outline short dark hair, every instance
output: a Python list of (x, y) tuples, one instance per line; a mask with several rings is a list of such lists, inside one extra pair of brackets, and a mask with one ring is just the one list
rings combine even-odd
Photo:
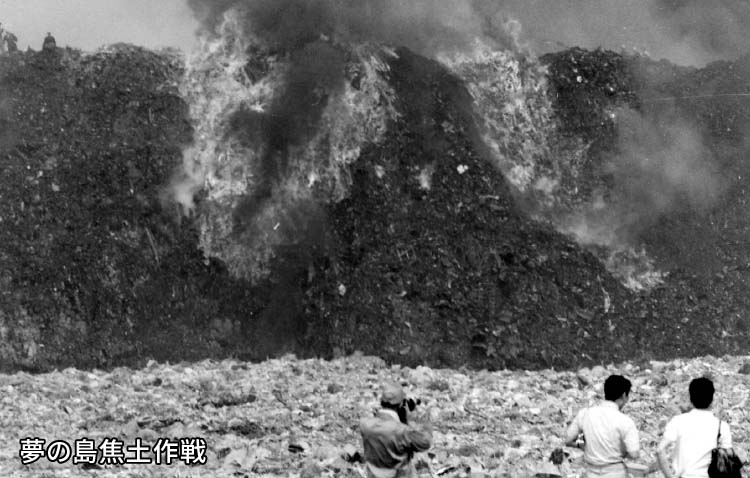
[(385, 408), (393, 410), (397, 410), (404, 405), (402, 404), (404, 403), (394, 404), (390, 403), (386, 401), (381, 400), (380, 404), (382, 408)]
[(607, 400), (614, 401), (625, 395), (629, 394), (632, 386), (630, 381), (621, 375), (611, 375), (605, 380), (604, 387), (605, 399)]
[(711, 380), (705, 377), (701, 377), (692, 380), (689, 385), (689, 389), (690, 401), (696, 409), (705, 409), (709, 407), (713, 400), (713, 396), (715, 391), (713, 383)]

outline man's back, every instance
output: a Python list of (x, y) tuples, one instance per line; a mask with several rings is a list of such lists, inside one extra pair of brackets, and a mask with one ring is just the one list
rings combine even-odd
[(622, 462), (624, 452), (636, 453), (639, 449), (638, 432), (632, 419), (620, 411), (614, 402), (605, 400), (601, 404), (580, 411), (570, 427), (573, 431), (577, 429), (583, 432), (585, 439), (585, 460), (589, 465), (604, 466)]
[(43, 42), (42, 50), (45, 51), (55, 51), (56, 49), (56, 41), (54, 37), (48, 32)]
[[(431, 435), (427, 432), (423, 431), (400, 422), (396, 413), (389, 410), (380, 410), (376, 416), (361, 420), (360, 425), (364, 448), (364, 455), (369, 472), (377, 478), (392, 478), (398, 476), (408, 476), (408, 465), (414, 453), (426, 450), (431, 446)], [(401, 473), (402, 469), (407, 474)]]
[[(671, 419), (665, 428), (664, 441), (675, 444), (675, 452), (673, 465), (679, 477), (686, 478), (704, 478), (708, 476), (707, 471), (710, 461), (712, 449), (716, 447), (717, 443), (716, 439), (719, 426), (719, 419), (715, 417), (711, 411), (706, 409), (694, 409), (689, 412), (677, 416)], [(732, 448), (731, 435), (729, 425), (722, 420), (721, 425), (721, 448)]]

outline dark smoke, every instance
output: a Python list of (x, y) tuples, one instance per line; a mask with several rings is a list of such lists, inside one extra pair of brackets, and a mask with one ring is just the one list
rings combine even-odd
[[(407, 47), (423, 56), (467, 47), (476, 37), (500, 48), (518, 47), (516, 33), (507, 27), (509, 17), (519, 20), (525, 37), (539, 50), (557, 50), (569, 47), (648, 50), (656, 58), (664, 57), (681, 64), (702, 64), (715, 59), (736, 57), (750, 49), (750, 35), (743, 27), (750, 18), (748, 3), (742, 0), (637, 0), (388, 0), (187, 0), (206, 30), (214, 32), (229, 8), (239, 11), (246, 35), (259, 39), (265, 51), (284, 56), (292, 65), (282, 89), (267, 112), (239, 111), (232, 117), (230, 134), (252, 144), (263, 143), (259, 188), (242, 202), (234, 214), (240, 232), (274, 192), (274, 188), (290, 173), (289, 149), (303, 144), (315, 133), (328, 98), (344, 85), (346, 54), (339, 42), (372, 42)], [(678, 120), (672, 125), (654, 124), (632, 112), (622, 111), (619, 122), (619, 154), (609, 159), (609, 173), (615, 180), (612, 226), (634, 234), (648, 227), (659, 215), (687, 205), (698, 209), (713, 203), (722, 190), (721, 182), (712, 169), (713, 158), (692, 126)]]
[(291, 0), (218, 0), (214, 1), (196, 0), (188, 0), (188, 4), (196, 14), (197, 19), (209, 30), (213, 30), (220, 24), (223, 14), (230, 9), (235, 8), (241, 12), (247, 29), (246, 33), (252, 34), (269, 43), (285, 50), (299, 48), (323, 34), (330, 33), (333, 15), (330, 2), (325, 0), (311, 0), (307, 1)]
[(322, 35), (333, 36), (341, 40), (357, 42), (366, 41), (407, 47), (418, 53), (429, 55), (443, 50), (465, 46), (478, 37), (502, 39), (503, 33), (497, 21), (504, 2), (493, 2), (489, 0), (297, 0), (187, 0), (198, 19), (207, 30), (214, 30), (220, 23), (223, 13), (232, 8), (238, 8), (243, 11), (247, 32), (283, 49), (298, 48)]
[(269, 41), (284, 46), (299, 45), (322, 34), (333, 34), (356, 41), (366, 40), (404, 46), (422, 54), (463, 46), (477, 37), (494, 40), (507, 47), (508, 38), (503, 25), (508, 18), (520, 21), (525, 37), (540, 53), (573, 47), (635, 50), (657, 59), (664, 58), (679, 64), (700, 66), (718, 59), (734, 59), (750, 52), (750, 1), (741, 0), (546, 0), (231, 0), (187, 0), (201, 24), (210, 30), (216, 27), (225, 11), (239, 5), (246, 13), (248, 30)]
[[(346, 53), (341, 42), (376, 42), (408, 47), (417, 52), (428, 55), (451, 48), (465, 47), (475, 38), (493, 29), (493, 17), (479, 16), (469, 0), (455, 2), (424, 0), (365, 0), (356, 2), (340, 0), (225, 0), (211, 1), (187, 0), (206, 31), (216, 33), (226, 11), (233, 9), (240, 17), (244, 35), (258, 40), (261, 50), (260, 55), (271, 53), (285, 57), (292, 64), (268, 111), (239, 110), (232, 116), (228, 134), (250, 145), (263, 144), (263, 151), (258, 171), (259, 180), (253, 193), (242, 200), (234, 213), (235, 234), (249, 233), (256, 215), (273, 196), (281, 181), (289, 176), (292, 167), (289, 163), (290, 149), (305, 144), (317, 131), (320, 118), (329, 98), (343, 88)], [(251, 60), (254, 52), (248, 52)]]
[(327, 98), (343, 86), (344, 53), (319, 39), (306, 44), (291, 53), (292, 66), (287, 75), (285, 85), (267, 112), (241, 110), (232, 115), (230, 133), (253, 144), (259, 135), (265, 150), (261, 159), (259, 175), (263, 179), (253, 194), (243, 200), (235, 211), (235, 222), (238, 231), (243, 231), (263, 203), (271, 198), (274, 186), (279, 184), (289, 173), (289, 148), (303, 144), (315, 134), (318, 122), (327, 102)]

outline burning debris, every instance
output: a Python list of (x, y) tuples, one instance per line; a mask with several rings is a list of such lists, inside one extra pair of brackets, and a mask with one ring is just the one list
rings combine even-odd
[(511, 185), (523, 192), (534, 187), (535, 183), (545, 178), (555, 181), (559, 172), (554, 169), (558, 165), (550, 160), (548, 136), (553, 130), (552, 109), (546, 86), (545, 68), (539, 63), (529, 64), (530, 58), (519, 57), (517, 52), (497, 50), (486, 44), (476, 41), (471, 52), (440, 56), (440, 60), (466, 83), (473, 100), (473, 105), (481, 123), (482, 137), (492, 151), (493, 157)]
[[(499, 21), (490, 11), (480, 17), (463, 2), (447, 2), (415, 20), (432, 2), (393, 2), (393, 10), (330, 8), (336, 2), (248, 1), (192, 2), (206, 19), (199, 50), (185, 56), (118, 45), (87, 56), (61, 47), (54, 56), (31, 52), (0, 56), (0, 153), (7, 163), (0, 253), (8, 265), (0, 275), (6, 290), (0, 322), (2, 363), (43, 368), (63, 363), (112, 364), (150, 354), (163, 360), (232, 354), (259, 359), (282, 351), (331, 356), (358, 350), (411, 364), (487, 367), (566, 367), (641, 354), (653, 358), (710, 351), (735, 352), (746, 343), (748, 328), (744, 315), (746, 176), (745, 106), (747, 59), (690, 69), (607, 51), (568, 50), (536, 59), (518, 41), (518, 23)], [(96, 351), (79, 344), (104, 343)]]
[[(301, 213), (312, 204), (323, 205), (346, 197), (349, 185), (349, 167), (359, 156), (364, 145), (380, 142), (388, 120), (394, 117), (393, 94), (384, 77), (388, 68), (384, 60), (390, 54), (386, 49), (364, 45), (349, 45), (321, 39), (310, 42), (299, 50), (274, 51), (280, 46), (247, 34), (240, 11), (228, 10), (213, 35), (204, 35), (201, 49), (188, 59), (182, 90), (190, 105), (198, 139), (184, 152), (184, 168), (173, 180), (172, 187), (176, 199), (186, 211), (196, 212), (202, 225), (202, 248), (207, 256), (220, 258), (237, 275), (255, 280), (266, 277), (268, 264), (279, 245), (303, 243), (312, 225)], [(198, 191), (204, 192), (202, 209), (195, 210), (194, 198)], [(251, 65), (263, 67), (247, 74)]]
[[(173, 180), (174, 196), (186, 212), (197, 212), (202, 232), (202, 248), (206, 256), (221, 259), (235, 275), (256, 280), (268, 276), (268, 265), (281, 246), (305, 243), (313, 224), (299, 218), (298, 209), (324, 207), (349, 195), (350, 170), (366, 145), (377, 144), (396, 114), (387, 63), (394, 53), (370, 42), (399, 41), (399, 37), (387, 39), (381, 35), (400, 24), (387, 8), (370, 28), (360, 23), (362, 17), (344, 9), (338, 12), (330, 1), (302, 3), (289, 0), (277, 4), (256, 0), (209, 4), (194, 2), (194, 8), (206, 26), (200, 51), (189, 58), (182, 90), (190, 104), (198, 138), (184, 153), (184, 167)], [(479, 24), (467, 13), (461, 35), (438, 47), (421, 39), (402, 40), (418, 49), (430, 52), (467, 84), (483, 144), (475, 147), (488, 150), (507, 181), (533, 204), (530, 211), (580, 241), (609, 249), (600, 259), (629, 287), (648, 290), (661, 274), (648, 266), (642, 282), (634, 278), (633, 270), (653, 261), (644, 254), (625, 253), (641, 246), (636, 239), (644, 217), (657, 217), (681, 194), (703, 198), (715, 194), (718, 188), (690, 178), (710, 177), (686, 163), (683, 152), (694, 151), (693, 158), (701, 157), (700, 144), (684, 145), (691, 131), (675, 132), (672, 145), (652, 141), (649, 151), (632, 151), (653, 128), (637, 132), (628, 147), (628, 109), (618, 112), (602, 105), (602, 124), (620, 128), (620, 151), (602, 172), (617, 177), (613, 197), (589, 214), (589, 199), (603, 196), (589, 193), (586, 157), (592, 145), (583, 137), (566, 137), (555, 109), (546, 67), (520, 41), (520, 26), (513, 22), (497, 23), (494, 35), (465, 26)], [(592, 222), (584, 228), (606, 229), (606, 240), (582, 237), (570, 220)], [(593, 72), (573, 67), (574, 88), (590, 89)], [(418, 181), (423, 190), (431, 189), (432, 166), (420, 171)], [(604, 85), (608, 95), (618, 98), (622, 96), (614, 80)], [(196, 211), (193, 200), (200, 191), (204, 206)], [(292, 8), (299, 14), (293, 22), (283, 13)], [(439, 23), (448, 21), (438, 13), (431, 21)], [(645, 257), (634, 264), (623, 258)], [(373, 8), (363, 10), (368, 15), (375, 15)]]

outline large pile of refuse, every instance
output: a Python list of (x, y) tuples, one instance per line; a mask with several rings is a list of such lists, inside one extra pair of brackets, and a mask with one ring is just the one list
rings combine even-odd
[[(0, 282), (0, 369), (40, 371), (62, 366), (101, 367), (144, 364), (149, 360), (194, 360), (230, 357), (261, 359), (283, 353), (330, 357), (361, 351), (391, 361), (415, 365), (489, 368), (577, 367), (627, 359), (644, 360), (747, 351), (748, 319), (745, 190), (741, 179), (724, 182), (710, 208), (665, 209), (652, 218), (637, 217), (625, 245), (642, 245), (664, 275), (655, 287), (632, 290), (612, 270), (611, 263), (630, 265), (627, 249), (612, 257), (610, 245), (588, 245), (553, 219), (568, 217), (569, 210), (551, 214), (512, 186), (492, 158), (475, 104), (477, 93), (443, 63), (397, 48), (377, 60), (393, 95), (394, 114), (376, 144), (363, 144), (356, 160), (350, 156), (340, 179), (347, 193), (332, 201), (296, 211), (297, 216), (315, 217), (314, 240), (285, 243), (272, 252), (266, 279), (253, 283), (232, 273), (233, 268), (200, 246), (206, 224), (232, 225), (236, 217), (211, 217), (229, 209), (209, 208), (204, 190), (195, 193), (195, 211), (185, 213), (168, 192), (186, 148), (194, 143), (194, 122), (182, 91), (186, 58), (173, 51), (153, 52), (127, 45), (115, 45), (89, 55), (62, 48), (0, 57), (0, 156), (4, 168), (0, 206)], [(704, 69), (682, 69), (640, 58), (577, 49), (545, 57), (535, 71), (546, 67), (552, 114), (542, 124), (555, 127), (546, 143), (563, 154), (582, 145), (579, 175), (565, 174), (557, 192), (567, 195), (562, 207), (592, 206), (592, 217), (597, 215), (595, 191), (606, 201), (643, 190), (619, 187), (611, 167), (622, 134), (612, 116), (627, 107), (655, 124), (689, 116), (705, 137), (700, 148), (717, 158), (718, 178), (743, 178), (745, 173), (743, 129), (748, 112), (737, 102), (656, 101), (665, 97), (731, 93), (742, 86), (747, 60), (710, 65)], [(534, 118), (511, 118), (525, 109), (492, 110), (512, 123), (495, 122), (493, 131), (530, 131)], [(519, 76), (492, 83), (492, 88), (520, 88)], [(525, 143), (515, 138), (504, 142), (504, 155)], [(471, 76), (471, 63), (462, 62), (462, 73), (479, 81), (484, 73)], [(520, 99), (498, 89), (496, 101)]]

